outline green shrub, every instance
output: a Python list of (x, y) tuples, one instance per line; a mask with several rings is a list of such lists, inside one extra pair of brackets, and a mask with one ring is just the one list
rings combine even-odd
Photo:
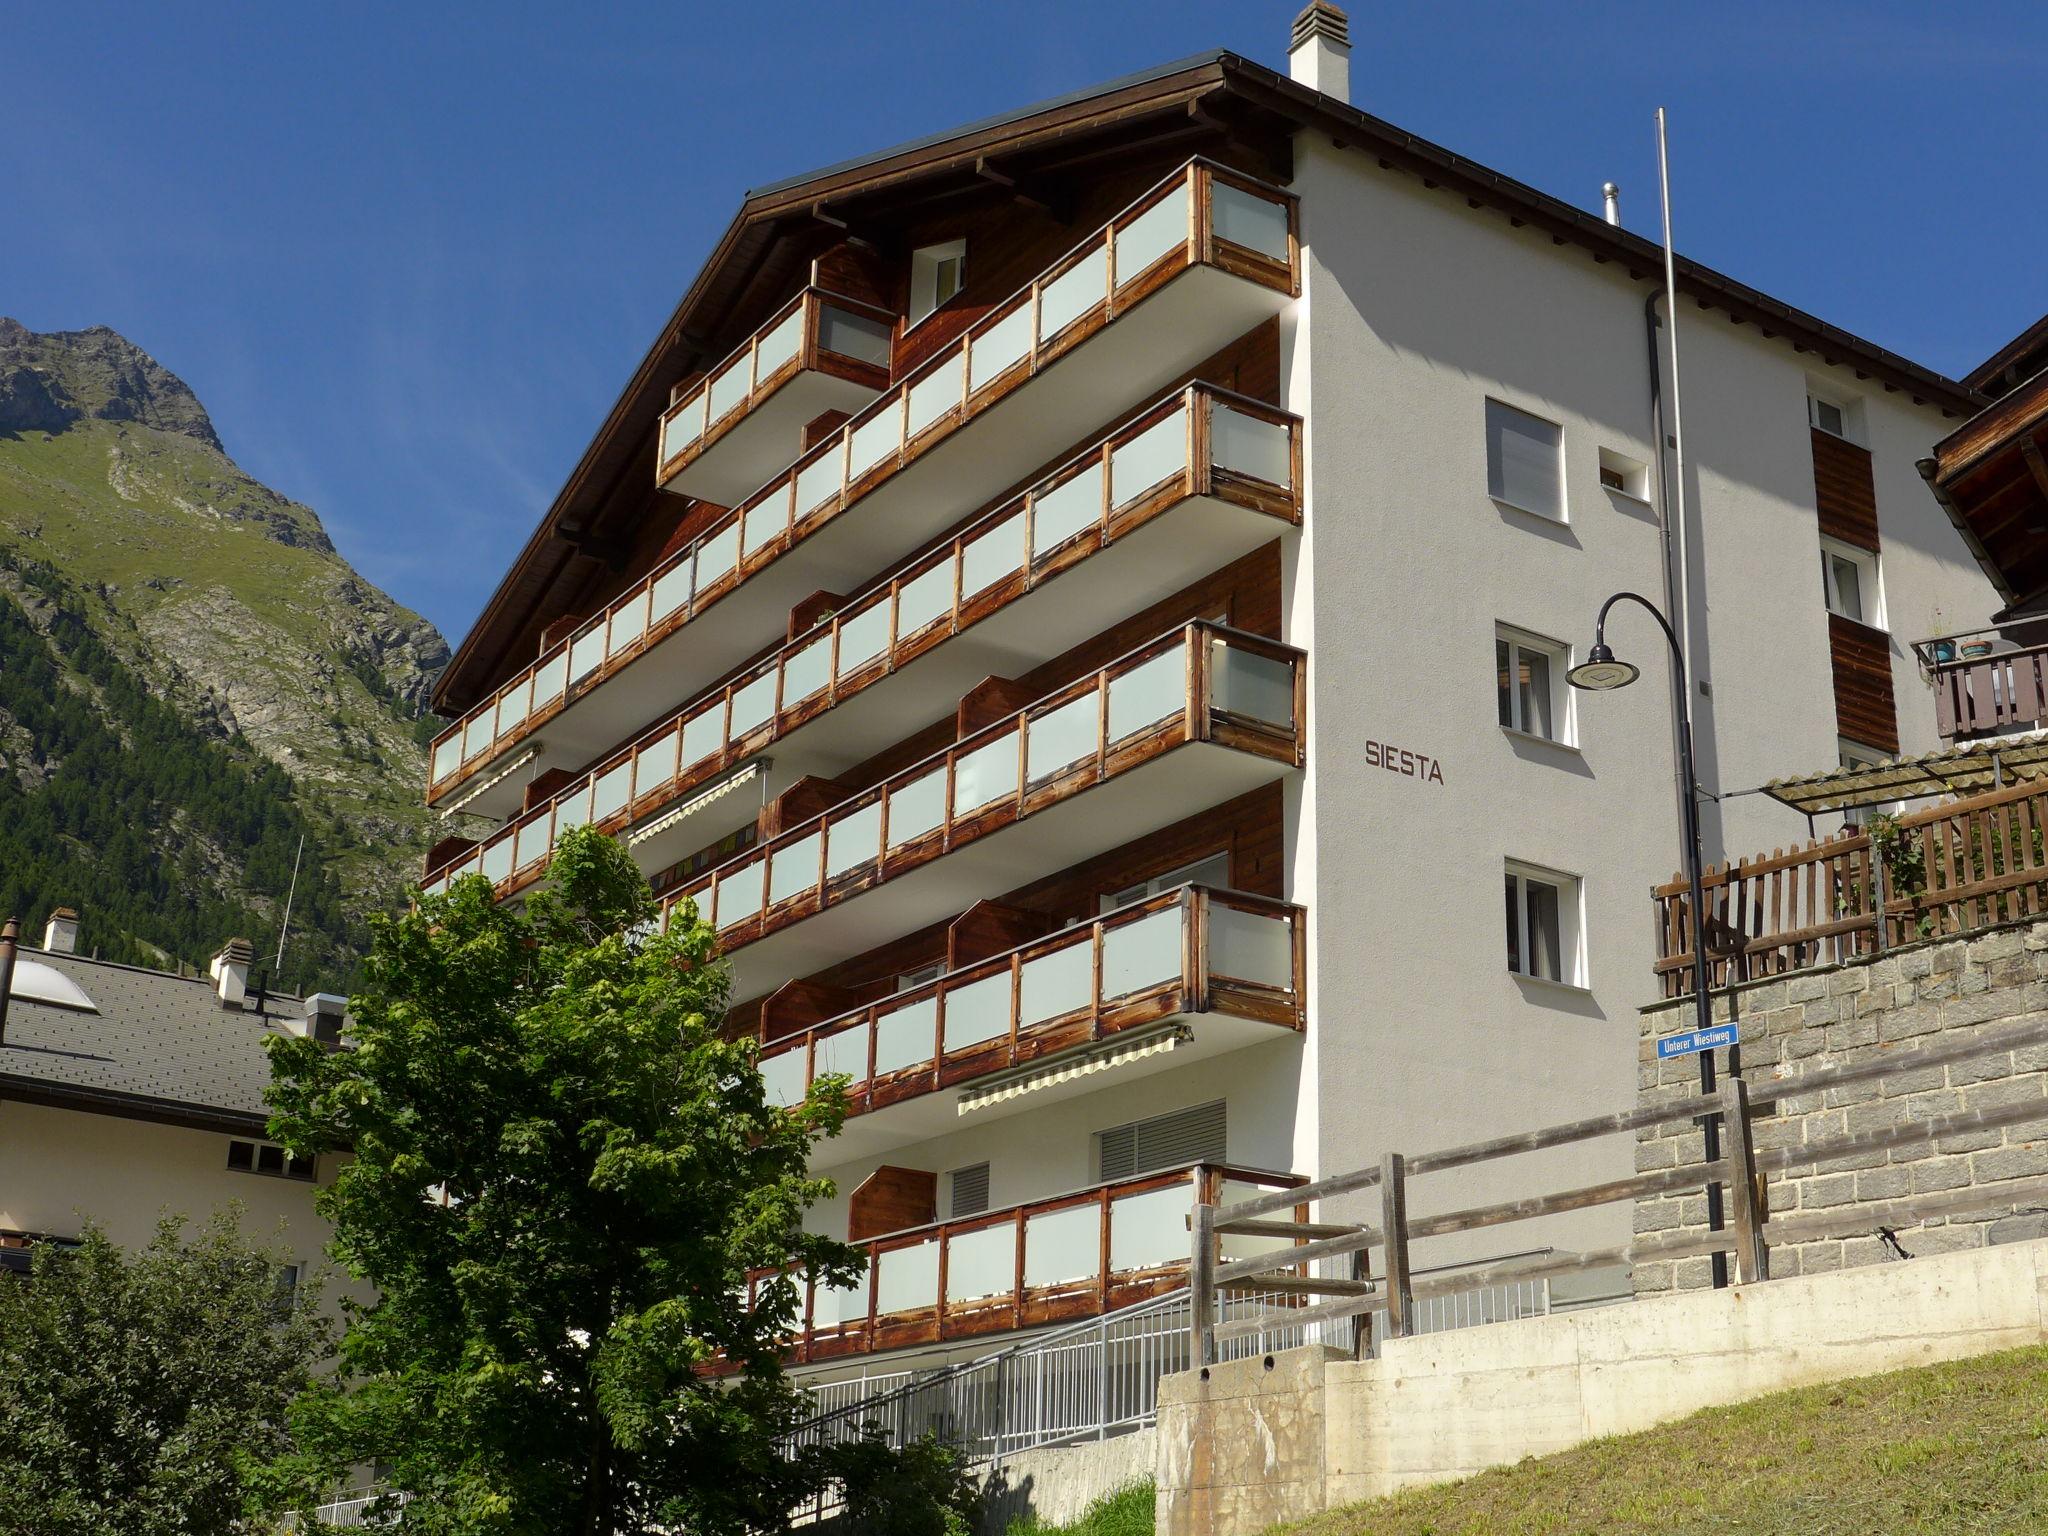
[(973, 1536), (982, 1510), (980, 1491), (958, 1450), (930, 1433), (900, 1449), (892, 1448), (880, 1428), (868, 1425), (859, 1440), (824, 1447), (817, 1453), (827, 1475), (840, 1481), (844, 1490), (847, 1527), (854, 1531), (884, 1533), (888, 1536)]
[(1076, 1524), (1069, 1526), (1047, 1526), (1034, 1518), (1011, 1523), (1009, 1536), (1152, 1536), (1155, 1528), (1154, 1509), (1155, 1491), (1152, 1483), (1145, 1482), (1120, 1490), (1093, 1503)]

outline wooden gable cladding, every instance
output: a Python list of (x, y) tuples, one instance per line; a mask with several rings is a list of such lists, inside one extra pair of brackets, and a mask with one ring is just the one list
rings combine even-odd
[(895, 1232), (930, 1224), (936, 1220), (937, 1173), (884, 1164), (867, 1177), (849, 1196), (847, 1241), (857, 1242)]
[(850, 992), (813, 981), (799, 979), (787, 982), (759, 1004), (759, 1035), (763, 1040), (772, 1041), (800, 1032), (858, 1006), (858, 1001)]
[(1043, 911), (986, 899), (977, 903), (947, 926), (946, 963), (948, 971), (956, 971), (1025, 944), (1052, 931), (1055, 920)]
[(1897, 755), (1899, 744), (1889, 637), (1884, 633), (1836, 614), (1829, 614), (1829, 632), (1838, 734), (1888, 755)]
[(1876, 553), (1880, 548), (1871, 454), (1868, 449), (1815, 427), (1810, 429), (1815, 479), (1815, 496), (1821, 535)]

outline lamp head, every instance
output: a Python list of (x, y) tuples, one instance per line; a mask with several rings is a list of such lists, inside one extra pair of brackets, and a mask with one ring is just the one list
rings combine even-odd
[(1605, 642), (1596, 642), (1585, 661), (1569, 670), (1566, 678), (1574, 688), (1591, 691), (1608, 691), (1624, 687), (1635, 681), (1641, 673), (1635, 665), (1617, 659)]

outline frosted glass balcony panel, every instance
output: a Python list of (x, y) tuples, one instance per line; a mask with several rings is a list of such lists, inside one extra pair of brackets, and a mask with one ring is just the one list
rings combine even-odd
[(696, 564), (695, 591), (701, 593), (733, 571), (737, 566), (740, 534), (738, 523), (735, 519), (707, 536), (699, 543)]
[(1048, 1019), (1087, 1009), (1091, 1003), (1093, 942), (1085, 939), (1022, 963), (1019, 985), (1019, 1027), (1027, 1028)]
[(1041, 289), (1039, 331), (1041, 341), (1052, 338), (1106, 298), (1107, 253), (1099, 249), (1084, 257)]
[(1021, 511), (971, 539), (963, 549), (961, 587), (963, 600), (973, 597), (1023, 568), (1025, 561), (1024, 539), (1025, 520)]
[(637, 642), (645, 632), (646, 610), (646, 597), (644, 593), (613, 610), (610, 619), (607, 644), (607, 657), (617, 656)]
[(804, 322), (804, 306), (800, 303), (796, 308), (761, 339), (756, 352), (755, 377), (757, 381), (766, 380), (797, 358), (801, 344)]
[(1293, 721), (1294, 691), (1294, 670), (1284, 662), (1236, 647), (1219, 638), (1210, 641), (1212, 702), (1218, 710), (1287, 728)]
[(858, 612), (842, 618), (838, 627), (838, 674), (843, 677), (883, 654), (888, 649), (890, 624), (889, 601), (886, 596)]
[(1110, 1204), (1110, 1269), (1120, 1273), (1186, 1262), (1190, 1254), (1186, 1220), (1193, 1202), (1189, 1185), (1177, 1183), (1155, 1191), (1116, 1198)]
[(742, 520), (742, 548), (744, 557), (751, 557), (766, 547), (787, 529), (789, 517), (789, 503), (787, 490), (778, 490), (763, 501), (747, 509)]
[(901, 440), (901, 404), (892, 402), (876, 415), (852, 430), (849, 444), (847, 477), (850, 483), (894, 456)]
[(826, 828), (827, 846), (826, 874), (828, 879), (838, 879), (879, 857), (883, 806), (878, 800), (831, 822)]
[(652, 621), (658, 623), (683, 609), (689, 601), (691, 580), (691, 561), (686, 557), (675, 562), (657, 578), (651, 590), (651, 605)]
[[(1221, 1254), (1225, 1261), (1248, 1257), (1268, 1251), (1274, 1246), (1273, 1238), (1254, 1235), (1227, 1235), (1220, 1236)], [(1217, 1204), (1227, 1206), (1276, 1192), (1272, 1188), (1239, 1180), (1226, 1180), (1221, 1183)], [(1267, 1219), (1293, 1220), (1291, 1212), (1280, 1212)]]
[(1098, 461), (1056, 487), (1035, 497), (1032, 508), (1032, 555), (1037, 559), (1085, 530), (1100, 529), (1103, 510), (1103, 469)]
[(558, 800), (555, 813), (555, 837), (558, 842), (569, 831), (589, 823), (593, 787), (587, 782)]
[(853, 1087), (859, 1087), (867, 1077), (868, 1032), (865, 1025), (858, 1025), (816, 1039), (813, 1056), (814, 1076), (842, 1075), (850, 1079)]
[(1011, 1027), (1012, 979), (1009, 970), (1005, 969), (995, 974), (947, 991), (944, 1000), (944, 1046), (948, 1053), (1008, 1035)]
[(695, 443), (702, 435), (705, 417), (705, 398), (700, 394), (663, 424), (662, 456), (665, 461)]
[(843, 439), (835, 439), (826, 451), (803, 466), (795, 478), (794, 514), (800, 518), (841, 490), (845, 451)]
[(534, 705), (536, 709), (552, 703), (561, 697), (567, 687), (569, 660), (565, 651), (551, 661), (544, 664), (535, 679), (534, 692)]
[(1185, 712), (1187, 693), (1186, 666), (1183, 651), (1176, 647), (1109, 681), (1109, 737), (1113, 742)]
[(1115, 280), (1118, 288), (1140, 275), (1171, 250), (1185, 249), (1190, 232), (1189, 187), (1184, 183), (1115, 233)]
[(1166, 479), (1184, 473), (1187, 465), (1187, 420), (1184, 408), (1111, 450), (1112, 505), (1122, 507)]
[(875, 1034), (875, 1073), (878, 1078), (911, 1067), (929, 1065), (933, 1057), (938, 1014), (936, 999), (929, 997), (891, 1007), (878, 1017)]
[(434, 749), (432, 768), (432, 777), (437, 781), (447, 776), (460, 766), (463, 759), (462, 733), (458, 731), (437, 744)]
[(714, 378), (708, 392), (709, 409), (708, 417), (712, 425), (718, 423), (744, 402), (751, 388), (751, 354), (743, 351), (727, 368)]
[(1289, 260), (1287, 208), (1218, 180), (1212, 180), (1210, 191), (1212, 230), (1216, 237), (1282, 262)]
[(465, 760), (483, 751), (495, 738), (494, 711), (486, 710), (464, 721), (461, 734), (461, 753)]
[(788, 709), (820, 692), (831, 679), (831, 631), (825, 628), (807, 645), (790, 655), (783, 668), (782, 708)]
[(1013, 1293), (1015, 1285), (1017, 1231), (1014, 1224), (1003, 1224), (950, 1235), (947, 1241), (946, 1295), (949, 1305)]
[(932, 566), (904, 583), (898, 591), (897, 636), (899, 640), (914, 634), (936, 620), (950, 615), (953, 605), (954, 569), (951, 561), (947, 560)]
[(756, 861), (740, 867), (718, 880), (716, 891), (716, 923), (722, 929), (757, 916), (762, 908), (762, 895), (766, 870), (764, 862)]
[(929, 1309), (937, 1304), (940, 1242), (933, 1239), (903, 1248), (886, 1251), (877, 1256), (875, 1288), (878, 1314), (885, 1315)]
[(625, 809), (631, 795), (632, 765), (630, 759), (605, 772), (596, 779), (592, 815), (594, 821), (602, 822)]
[(955, 764), (953, 810), (955, 816), (960, 816), (1003, 798), (1014, 796), (1017, 789), (1018, 739), (1012, 731), (958, 758)]
[(813, 1311), (814, 1328), (826, 1329), (865, 1321), (868, 1311), (868, 1285), (865, 1276), (861, 1281), (850, 1287), (842, 1289), (829, 1288), (821, 1284), (814, 1290)]
[(888, 367), (890, 360), (893, 327), (883, 320), (826, 305), (820, 315), (819, 350), (880, 367)]
[(725, 708), (721, 700), (684, 722), (681, 761), (684, 767), (692, 766), (722, 749), (725, 739), (724, 722)]
[(1022, 304), (991, 327), (970, 339), (970, 390), (977, 393), (1027, 356), (1031, 342), (1031, 312), (1028, 304)]
[(635, 779), (637, 796), (676, 777), (679, 766), (680, 729), (672, 729), (656, 740), (645, 744), (636, 755)]
[(1034, 785), (1096, 755), (1100, 726), (1100, 694), (1091, 691), (1052, 710), (1027, 716), (1026, 729), (1028, 778)]
[(520, 869), (547, 856), (551, 849), (552, 816), (545, 812), (520, 824), (514, 835), (514, 869)]
[(1029, 1289), (1071, 1284), (1097, 1277), (1101, 1266), (1100, 1208), (1091, 1203), (1034, 1214), (1026, 1218), (1024, 1280)]
[(1283, 488), (1292, 486), (1291, 438), (1286, 426), (1257, 418), (1219, 404), (1210, 415), (1210, 453), (1214, 465)]
[(523, 679), (502, 690), (496, 701), (496, 735), (502, 738), (520, 726), (531, 711), (530, 679)]
[(788, 1108), (802, 1102), (805, 1096), (805, 1050), (799, 1047), (759, 1061), (766, 1099), (772, 1106)]
[(733, 694), (729, 740), (739, 741), (768, 723), (775, 713), (777, 678), (773, 668), (739, 687)]
[(486, 846), (482, 852), (481, 867), (482, 873), (495, 885), (508, 877), (512, 869), (513, 848), (511, 839), (507, 838)]
[(771, 906), (817, 888), (819, 882), (822, 833), (815, 832), (793, 843), (775, 850), (770, 857), (768, 897)]
[(605, 631), (603, 623), (599, 623), (573, 638), (570, 649), (570, 672), (572, 683), (580, 683), (594, 673), (605, 657)]
[(945, 819), (945, 770), (941, 767), (890, 792), (888, 804), (888, 835), (892, 847), (899, 847), (938, 828)]
[(1285, 989), (1293, 984), (1293, 942), (1291, 926), (1284, 920), (1212, 903), (1209, 910), (1209, 966), (1210, 974)]
[(1176, 907), (1155, 912), (1133, 922), (1105, 927), (1103, 939), (1103, 994), (1105, 1001), (1182, 978), (1184, 913)]
[(956, 349), (947, 359), (911, 386), (907, 393), (907, 431), (913, 438), (929, 428), (962, 400), (965, 366), (965, 355)]

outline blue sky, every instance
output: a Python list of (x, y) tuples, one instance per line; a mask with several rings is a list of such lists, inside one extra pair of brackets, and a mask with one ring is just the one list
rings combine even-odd
[[(243, 467), (315, 509), (363, 573), (459, 639), (749, 186), (1215, 46), (1281, 66), (1295, 0), (1196, 0), (807, 4), (222, 4), (134, 5), (22, 7), (7, 23), (7, 128), (0, 140), (0, 311), (41, 330), (112, 324), (193, 384)], [(1724, 0), (1712, 5), (1356, 0), (1353, 96), (1363, 108), (1572, 202), (1596, 207), (1603, 178), (1623, 185), (1625, 223), (1655, 234), (1654, 107), (1670, 107), (1681, 250), (1943, 372), (1961, 373), (2048, 307), (2048, 209), (2039, 195), (2038, 146), (2048, 139), (2048, 6)]]

